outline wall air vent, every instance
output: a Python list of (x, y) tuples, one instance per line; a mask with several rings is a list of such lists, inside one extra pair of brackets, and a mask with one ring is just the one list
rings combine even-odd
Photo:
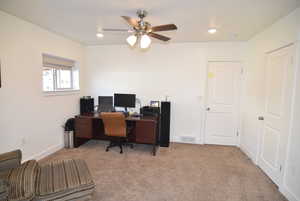
[(181, 136), (180, 138), (182, 142), (187, 143), (195, 143), (196, 142), (196, 138), (192, 136)]

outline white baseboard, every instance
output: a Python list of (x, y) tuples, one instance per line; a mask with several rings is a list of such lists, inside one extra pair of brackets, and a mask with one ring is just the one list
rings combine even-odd
[(22, 160), (22, 161), (35, 160), (40, 160), (56, 152), (64, 147), (64, 144), (60, 144), (58, 145), (54, 145), (49, 147), (40, 153), (35, 154), (27, 158)]
[(293, 193), (284, 185), (282, 185), (279, 189), (280, 192), (290, 201), (300, 201), (300, 198), (296, 198), (298, 197)]

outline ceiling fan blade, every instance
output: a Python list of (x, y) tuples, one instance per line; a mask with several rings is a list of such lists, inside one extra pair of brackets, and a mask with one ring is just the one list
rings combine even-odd
[(137, 20), (133, 18), (126, 16), (121, 16), (130, 26), (134, 27), (138, 27), (139, 25)]
[(177, 30), (177, 26), (174, 24), (165, 24), (167, 25), (163, 25), (155, 26), (151, 28), (152, 32), (165, 31), (173, 30)]
[(130, 32), (128, 33), (134, 32), (132, 30), (128, 29), (124, 29), (110, 28), (103, 28), (102, 30), (105, 32)]
[(164, 41), (169, 41), (171, 38), (158, 34), (151, 32), (149, 32), (148, 35), (154, 38)]

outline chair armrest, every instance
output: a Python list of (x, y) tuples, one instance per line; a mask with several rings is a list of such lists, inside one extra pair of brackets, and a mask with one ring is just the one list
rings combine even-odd
[(13, 168), (15, 168), (21, 165), (22, 154), (20, 150), (16, 150), (14, 151), (9, 152), (1, 154), (0, 155), (0, 171), (4, 171)]
[(8, 189), (9, 187), (8, 182), (2, 179), (0, 179), (0, 200), (7, 200), (8, 194)]

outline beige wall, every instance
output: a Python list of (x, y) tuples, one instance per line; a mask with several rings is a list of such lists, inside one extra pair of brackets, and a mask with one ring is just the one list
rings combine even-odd
[[(299, 122), (300, 118), (300, 66), (298, 66), (296, 86), (295, 93), (295, 98), (294, 102), (295, 102), (293, 109), (294, 109), (294, 112), (292, 124), (293, 125), (292, 130), (291, 136), (290, 136), (288, 152), (287, 162), (285, 178), (286, 185), (288, 189), (298, 201), (300, 200), (300, 153), (299, 149), (300, 145), (300, 126)], [(300, 64), (300, 46), (298, 43), (298, 64)]]
[(265, 53), (287, 45), (296, 41), (298, 36), (299, 28), (299, 23), (300, 9), (298, 9), (289, 15), (281, 19), (270, 27), (265, 30), (261, 33), (252, 38), (247, 44), (247, 61), (246, 78), (246, 82), (244, 92), (245, 97), (244, 102), (244, 128), (246, 128), (244, 131), (244, 137), (242, 140), (243, 149), (244, 147), (254, 159), (257, 153), (257, 130), (255, 130), (257, 127), (258, 121), (256, 121), (258, 116), (261, 115), (264, 110), (264, 67)]
[[(258, 151), (258, 139), (260, 124), (257, 120), (258, 115), (262, 114), (264, 107), (264, 58), (265, 52), (278, 48), (300, 39), (299, 23), (300, 15), (300, 8), (281, 19), (270, 27), (247, 42), (225, 43), (188, 43), (163, 45), (154, 43), (149, 51), (143, 52), (132, 50), (124, 45), (97, 46), (83, 47), (79, 44), (49, 32), (39, 27), (4, 13), (0, 11), (0, 58), (2, 65), (2, 88), (0, 88), (0, 153), (20, 147), (24, 152), (24, 158), (39, 158), (61, 147), (63, 143), (63, 131), (61, 126), (68, 117), (78, 113), (78, 99), (81, 94), (94, 96), (103, 95), (111, 95), (115, 92), (134, 93), (142, 100), (142, 104), (146, 104), (151, 100), (164, 100), (167, 95), (172, 103), (172, 113), (171, 136), (173, 141), (181, 141), (181, 137), (186, 136), (195, 137), (195, 143), (203, 143), (202, 124), (204, 109), (206, 66), (207, 59), (211, 58), (240, 60), (245, 61), (245, 83), (243, 94), (241, 147), (255, 162)], [(81, 88), (85, 88), (84, 93), (69, 94), (61, 96), (45, 96), (42, 92), (42, 80), (41, 53), (45, 53), (73, 59), (79, 62), (81, 69)], [(289, 141), (288, 155), (285, 170), (285, 182), (281, 190), (291, 200), (300, 200), (300, 165), (299, 161), (300, 155), (300, 126), (298, 122), (300, 118), (300, 70), (298, 70), (293, 119), (293, 126)]]
[(87, 75), (86, 79), (87, 93), (95, 97), (99, 95), (112, 95), (117, 92), (128, 93), (136, 93), (137, 97), (141, 99), (143, 105), (148, 105), (150, 100), (164, 100), (167, 95), (172, 103), (171, 120), (171, 137), (173, 141), (183, 141), (181, 137), (187, 136), (195, 139), (194, 143), (203, 143), (202, 124), (204, 109), (204, 101), (206, 78), (206, 65), (207, 59), (213, 58), (224, 59), (243, 60), (245, 43), (239, 42), (232, 43), (186, 43), (162, 45), (160, 44), (153, 44), (149, 50), (145, 52), (141, 52), (138, 48), (133, 50), (126, 45), (91, 46), (87, 48)]
[[(289, 44), (299, 41), (300, 25), (299, 21), (300, 17), (300, 8), (281, 19), (265, 30), (251, 39), (247, 44), (247, 57), (245, 81), (245, 87), (243, 91), (244, 95), (243, 99), (242, 124), (242, 129), (241, 148), (256, 162), (258, 152), (260, 128), (262, 123), (258, 120), (258, 116), (263, 115), (264, 109), (264, 85), (265, 87), (264, 78), (265, 56), (266, 52), (271, 51)], [(293, 121), (295, 126), (289, 140), (290, 144), (285, 169), (285, 182), (281, 189), (290, 200), (300, 200), (300, 191), (299, 187), (300, 175), (300, 163), (295, 158), (300, 158), (300, 151), (295, 148), (300, 146), (300, 139), (299, 141), (300, 128), (298, 127), (300, 115), (299, 110), (300, 106), (300, 102), (296, 100), (294, 107), (295, 111), (294, 116), (298, 116)], [(298, 83), (296, 97), (300, 96), (299, 85)]]
[(84, 51), (83, 47), (79, 44), (47, 31), (39, 27), (2, 12), (0, 12), (0, 58), (2, 66), (1, 72), (2, 76), (2, 88), (0, 88), (0, 153), (18, 148), (22, 149), (25, 159), (42, 157), (44, 155), (62, 147), (63, 143), (63, 131), (61, 126), (67, 118), (78, 112), (78, 101), (79, 93), (71, 95), (57, 96), (45, 96), (42, 91), (42, 53), (46, 53), (76, 60), (83, 68), (84, 61), (83, 59)]

